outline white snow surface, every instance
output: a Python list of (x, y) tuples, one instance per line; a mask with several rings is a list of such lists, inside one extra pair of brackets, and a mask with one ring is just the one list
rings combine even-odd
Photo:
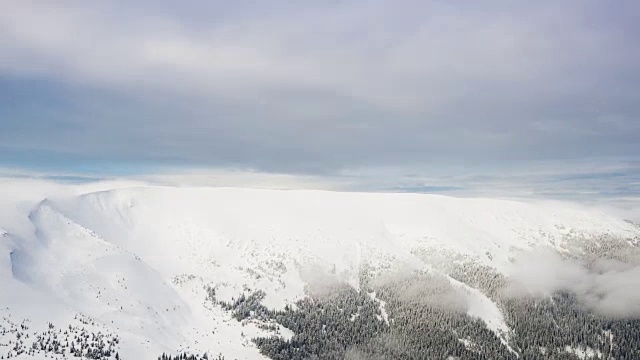
[(575, 355), (582, 360), (585, 360), (594, 358), (598, 359), (602, 358), (603, 354), (599, 351), (593, 349), (589, 347), (577, 348), (573, 348), (569, 346), (567, 346), (563, 349), (567, 352)]
[[(260, 289), (266, 291), (265, 306), (279, 309), (305, 295), (305, 285), (325, 278), (330, 273), (358, 288), (358, 270), (365, 264), (375, 269), (385, 269), (398, 262), (420, 269), (427, 265), (412, 255), (416, 249), (443, 249), (461, 254), (504, 273), (514, 252), (540, 246), (561, 247), (562, 239), (571, 234), (604, 234), (627, 238), (638, 237), (638, 228), (608, 213), (571, 204), (459, 198), (414, 194), (350, 193), (303, 190), (268, 190), (233, 188), (188, 188), (145, 186), (103, 186), (87, 186), (61, 190), (62, 185), (53, 186), (50, 194), (43, 190), (0, 196), (0, 248), (0, 308), (9, 311), (14, 318), (28, 318), (32, 324), (71, 323), (78, 313), (93, 319), (102, 326), (118, 332), (122, 338), (120, 354), (124, 359), (153, 358), (164, 352), (191, 351), (227, 354), (232, 359), (263, 359), (249, 339), (258, 335), (270, 335), (252, 323), (242, 324), (232, 319), (229, 314), (205, 301), (204, 285), (215, 286), (217, 298), (229, 300), (243, 292)], [(504, 340), (509, 331), (498, 308), (478, 290), (461, 283), (456, 283), (468, 298), (470, 315), (479, 317)], [(281, 329), (280, 336), (292, 336), (286, 329)]]

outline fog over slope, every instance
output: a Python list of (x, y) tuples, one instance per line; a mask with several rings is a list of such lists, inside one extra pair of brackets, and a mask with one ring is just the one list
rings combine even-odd
[[(518, 305), (528, 301), (543, 301), (564, 292), (575, 298), (575, 309), (582, 309), (599, 321), (625, 321), (640, 316), (640, 277), (639, 226), (604, 212), (567, 203), (458, 198), (419, 194), (352, 193), (303, 190), (268, 190), (233, 188), (181, 188), (122, 183), (78, 185), (26, 182), (21, 193), (14, 183), (0, 201), (0, 281), (5, 289), (0, 296), (4, 329), (27, 321), (34, 330), (52, 323), (55, 329), (82, 325), (91, 333), (115, 333), (119, 340), (110, 345), (124, 359), (153, 358), (163, 353), (221, 353), (229, 359), (278, 358), (297, 342), (304, 331), (299, 311), (314, 313), (316, 304), (344, 310), (357, 303), (352, 313), (345, 313), (338, 329), (356, 324), (372, 331), (370, 338), (340, 344), (333, 356), (376, 357), (368, 348), (400, 352), (399, 358), (413, 358), (404, 349), (411, 343), (398, 327), (409, 309), (425, 306), (425, 313), (446, 319), (452, 330), (441, 336), (458, 334), (460, 347), (449, 354), (464, 358), (490, 350), (479, 350), (478, 339), (490, 339), (501, 357), (529, 356), (518, 320)], [(557, 345), (567, 356), (591, 348), (595, 357), (604, 355), (594, 343), (577, 350), (569, 343)], [(11, 352), (11, 334), (0, 336), (0, 354)], [(20, 354), (23, 358), (64, 355), (51, 351)], [(331, 321), (324, 320), (322, 329), (331, 328)], [(613, 350), (616, 339), (605, 342)], [(312, 297), (313, 303), (299, 302)]]

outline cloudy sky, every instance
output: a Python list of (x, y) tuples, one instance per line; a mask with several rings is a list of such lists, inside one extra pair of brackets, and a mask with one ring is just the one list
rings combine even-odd
[(373, 1), (161, 1), (48, 1), (4, 0), (0, 2), (0, 168), (97, 176), (176, 171), (243, 171), (327, 179), (357, 188), (424, 191), (455, 191), (473, 187), (521, 191), (559, 196), (574, 192), (620, 197), (640, 197), (640, 28), (637, 21), (640, 5), (637, 1)]

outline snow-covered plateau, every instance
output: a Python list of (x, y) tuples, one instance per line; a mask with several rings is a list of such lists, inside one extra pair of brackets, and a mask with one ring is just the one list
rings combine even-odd
[[(603, 211), (574, 204), (545, 201), (516, 201), (417, 194), (359, 193), (302, 190), (272, 190), (233, 188), (196, 188), (117, 184), (94, 186), (57, 185), (26, 182), (22, 187), (4, 181), (0, 207), (0, 355), (29, 359), (73, 357), (68, 348), (65, 354), (34, 342), (38, 335), (64, 343), (86, 334), (95, 342), (102, 342), (122, 359), (154, 359), (163, 353), (222, 354), (228, 359), (267, 359), (252, 339), (258, 337), (292, 338), (294, 332), (281, 324), (238, 320), (219, 303), (234, 301), (240, 295), (263, 291), (262, 306), (275, 311), (282, 310), (308, 295), (309, 288), (333, 279), (362, 292), (362, 269), (379, 279), (397, 270), (437, 274), (448, 280), (469, 317), (480, 319), (514, 356), (523, 354), (510, 341), (513, 331), (490, 291), (467, 278), (455, 275), (468, 264), (509, 278), (520, 255), (545, 249), (563, 258), (582, 258), (593, 246), (607, 248), (605, 242), (615, 238), (634, 248), (640, 236), (640, 226)], [(393, 321), (378, 293), (370, 292), (366, 297), (380, 304), (379, 320), (386, 325)], [(214, 288), (216, 302), (207, 296)], [(473, 341), (460, 339), (470, 348)], [(359, 314), (350, 314), (352, 322)]]

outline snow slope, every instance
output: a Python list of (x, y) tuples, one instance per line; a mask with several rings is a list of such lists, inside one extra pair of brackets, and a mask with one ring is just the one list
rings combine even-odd
[[(523, 202), (487, 199), (464, 199), (432, 195), (351, 193), (298, 190), (293, 191), (228, 188), (184, 188), (139, 186), (81, 193), (70, 191), (33, 202), (25, 214), (18, 211), (27, 208), (22, 201), (19, 207), (6, 203), (0, 205), (17, 213), (0, 216), (0, 279), (4, 290), (0, 296), (0, 308), (9, 308), (12, 316), (28, 318), (43, 326), (49, 321), (72, 323), (79, 313), (106, 328), (117, 330), (122, 338), (121, 355), (125, 358), (135, 358), (180, 350), (223, 352), (238, 358), (255, 359), (263, 358), (249, 339), (265, 332), (252, 324), (242, 325), (218, 308), (206, 303), (205, 285), (215, 287), (217, 298), (229, 300), (245, 291), (260, 289), (266, 291), (265, 306), (281, 308), (304, 296), (305, 285), (323, 280), (328, 273), (358, 287), (358, 270), (365, 265), (381, 271), (398, 263), (417, 269), (425, 268), (425, 260), (414, 255), (418, 251), (455, 253), (505, 273), (515, 252), (546, 245), (562, 250), (565, 238), (580, 235), (638, 238), (640, 228), (608, 214), (568, 204)], [(492, 330), (504, 337), (508, 330), (497, 307), (479, 291), (461, 283), (455, 283), (468, 298), (469, 314), (483, 319)]]

